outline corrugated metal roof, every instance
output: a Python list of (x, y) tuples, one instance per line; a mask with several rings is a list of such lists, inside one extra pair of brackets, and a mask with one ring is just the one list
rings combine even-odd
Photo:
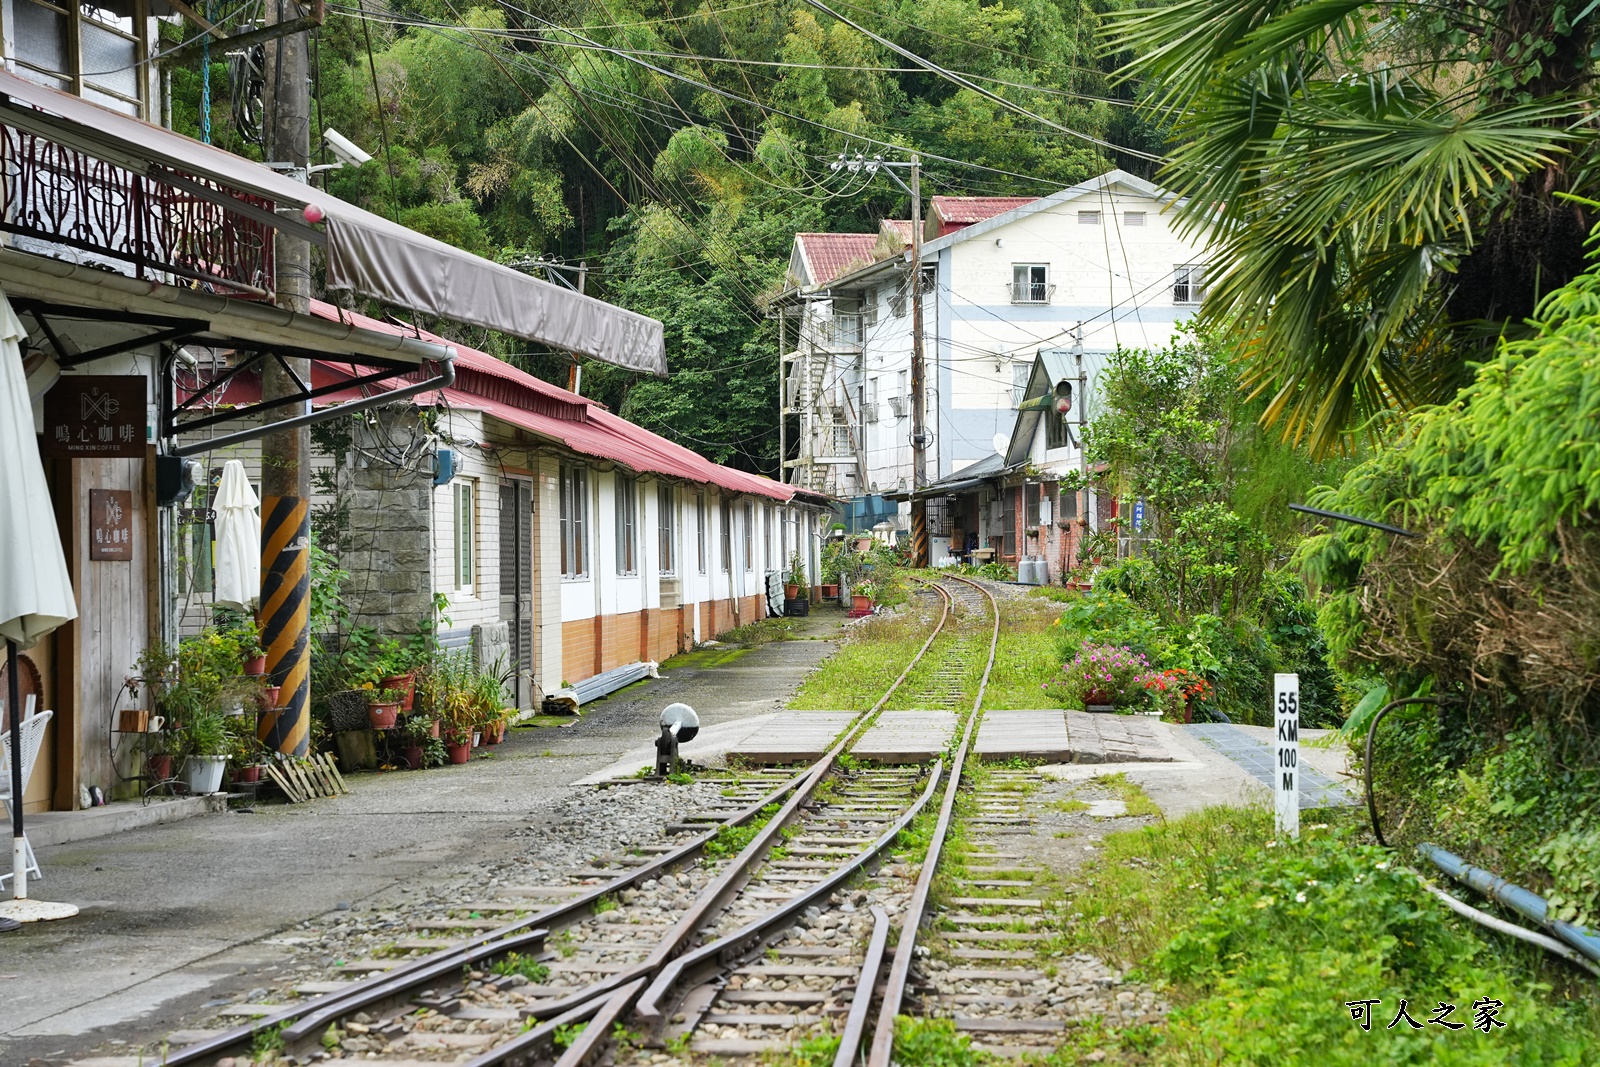
[(938, 234), (942, 236), (968, 225), (980, 222), (1014, 209), (1032, 203), (1039, 198), (1027, 197), (968, 197), (934, 196), (932, 200), (932, 212), (937, 222)]
[[(543, 381), (488, 354), (423, 331), (364, 317), (316, 300), (311, 311), (321, 317), (355, 323), (369, 329), (416, 335), (456, 347), (457, 378), (455, 387), (413, 398), (418, 405), (442, 402), (453, 408), (478, 411), (557, 443), (578, 454), (618, 463), (632, 470), (715, 486), (736, 493), (759, 495), (788, 503), (797, 494), (794, 486), (724, 466), (615, 415), (599, 403)], [(345, 398), (335, 394), (324, 399), (328, 402)]]
[(877, 234), (841, 233), (797, 233), (796, 239), (807, 267), (809, 285), (823, 285), (849, 270), (870, 264), (878, 238)]

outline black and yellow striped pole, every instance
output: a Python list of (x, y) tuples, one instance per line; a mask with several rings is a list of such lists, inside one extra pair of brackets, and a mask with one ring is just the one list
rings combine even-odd
[(266, 496), (263, 503), (260, 623), (271, 684), (280, 687), (277, 706), (259, 716), (258, 739), (271, 751), (286, 755), (305, 756), (309, 738), (310, 663), (309, 650), (309, 515), (306, 500), (292, 496)]

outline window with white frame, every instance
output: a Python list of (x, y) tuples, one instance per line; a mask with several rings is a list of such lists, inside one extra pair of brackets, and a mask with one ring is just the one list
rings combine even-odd
[(762, 508), (763, 518), (764, 542), (764, 557), (768, 569), (774, 569), (781, 561), (774, 556), (773, 543), (774, 509), (768, 506)]
[(638, 573), (638, 531), (637, 512), (638, 490), (636, 478), (618, 473), (615, 477), (616, 567), (618, 575), (631, 575)]
[(698, 491), (696, 495), (696, 513), (697, 555), (698, 569), (701, 574), (707, 573), (708, 532), (708, 511), (705, 491)]
[(862, 325), (868, 328), (877, 326), (878, 316), (878, 305), (879, 293), (877, 288), (872, 287), (865, 290), (863, 297), (862, 310)]
[(674, 486), (665, 482), (658, 484), (658, 514), (659, 570), (664, 575), (675, 575), (677, 571), (676, 518), (676, 491)]
[(1202, 264), (1186, 264), (1174, 266), (1173, 298), (1174, 304), (1201, 304), (1205, 298), (1207, 287), (1206, 266)]
[(454, 512), (454, 586), (457, 591), (471, 591), (475, 581), (476, 481), (460, 478), (453, 485)]
[(732, 574), (732, 553), (733, 545), (732, 534), (733, 514), (731, 501), (724, 497), (721, 502), (720, 511), (720, 535), (723, 571)]
[(1048, 280), (1048, 264), (1014, 264), (1011, 297), (1011, 302), (1015, 304), (1035, 303), (1042, 304), (1049, 302), (1053, 289)]
[(560, 503), (561, 571), (564, 578), (579, 578), (587, 576), (587, 535), (588, 487), (587, 470), (580, 466), (562, 465), (560, 469)]
[(754, 521), (754, 508), (753, 503), (747, 500), (743, 506), (743, 536), (744, 560), (747, 570), (754, 570), (754, 543), (753, 539)]
[(1032, 361), (1018, 361), (1011, 364), (1012, 381), (1011, 386), (1011, 400), (1013, 408), (1018, 407), (1026, 397), (1026, 393), (1033, 367)]

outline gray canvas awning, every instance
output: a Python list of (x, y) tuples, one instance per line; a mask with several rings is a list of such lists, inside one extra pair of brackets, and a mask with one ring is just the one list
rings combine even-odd
[[(662, 322), (526, 275), (404, 227), (242, 157), (0, 70), (0, 121), (166, 184), (326, 247), (329, 287), (350, 290), (401, 308), (495, 330), (645, 373), (666, 375)], [(276, 215), (214, 188), (214, 184), (263, 197), (281, 208)], [(321, 210), (327, 229), (319, 229), (296, 216), (309, 205)]]

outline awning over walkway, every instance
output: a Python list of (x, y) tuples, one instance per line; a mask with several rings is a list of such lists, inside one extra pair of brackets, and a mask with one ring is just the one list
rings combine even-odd
[[(526, 275), (408, 229), (239, 156), (0, 70), (0, 121), (222, 206), (256, 221), (300, 236), (327, 248), (329, 287), (350, 290), (401, 308), (500, 331), (635, 370), (665, 375), (663, 325), (658, 321)], [(281, 212), (286, 207), (300, 211), (311, 206), (320, 209), (326, 231)], [(226, 188), (267, 199), (280, 208), (277, 214), (228, 194)]]

